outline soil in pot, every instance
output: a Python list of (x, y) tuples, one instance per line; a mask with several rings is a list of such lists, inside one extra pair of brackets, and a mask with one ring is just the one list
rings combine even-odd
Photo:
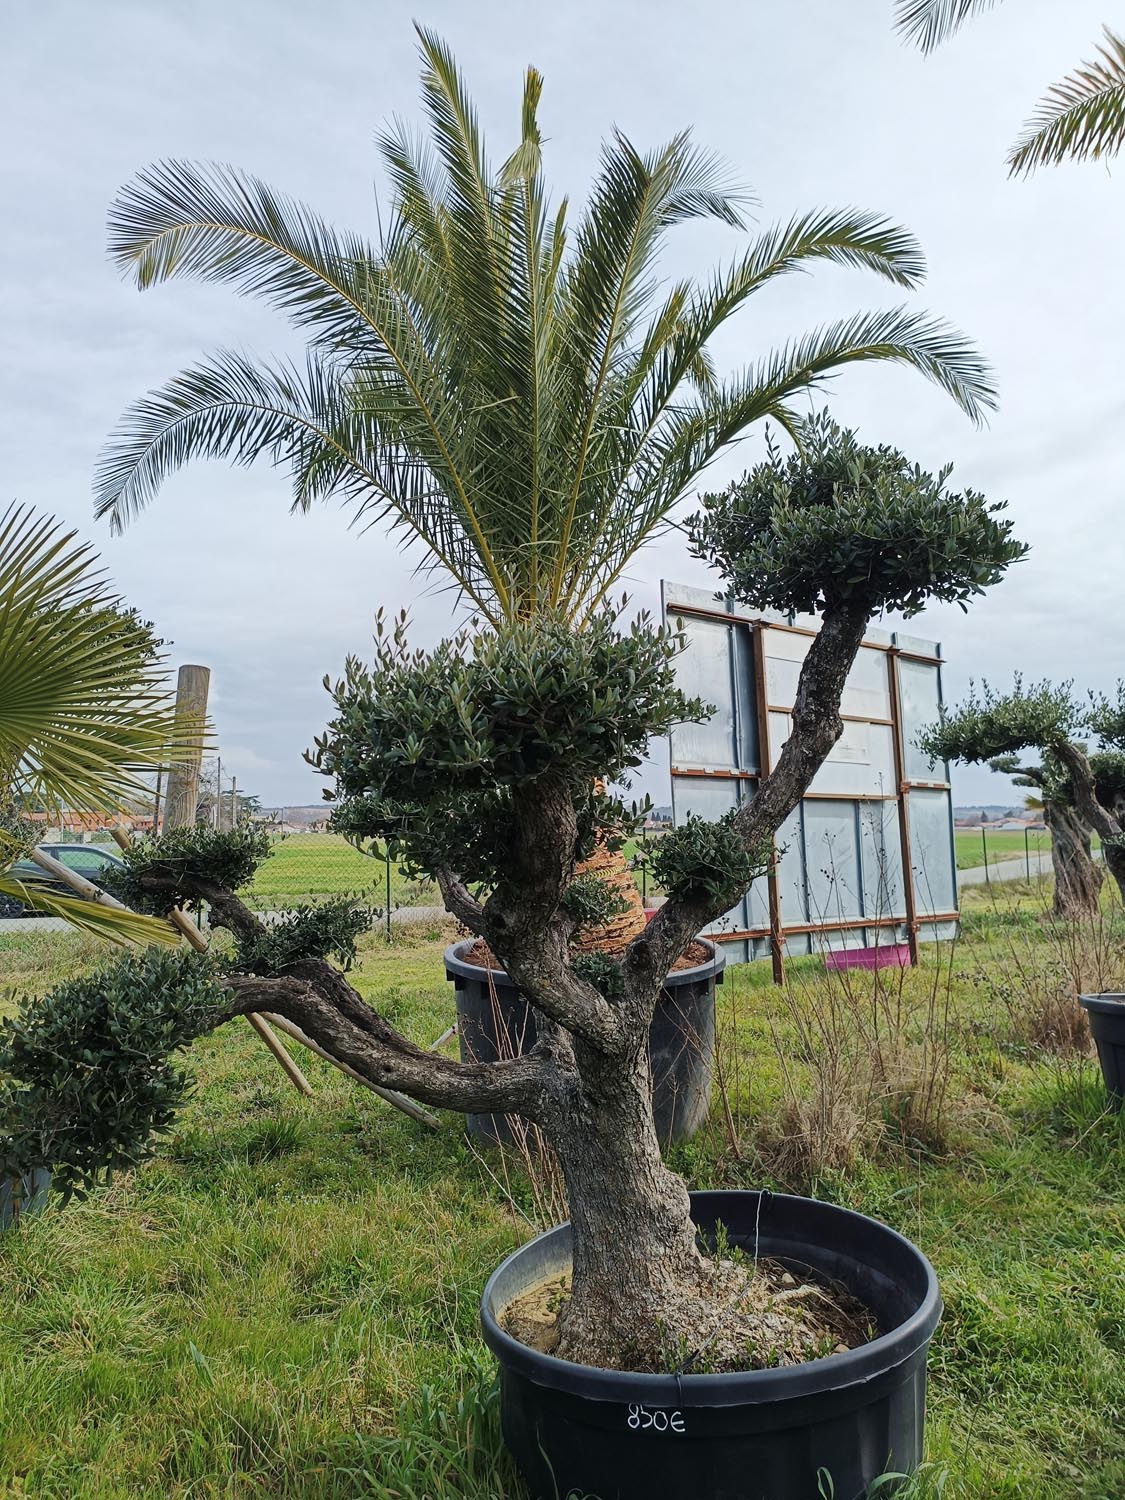
[[(859, 1347), (879, 1334), (873, 1314), (842, 1285), (772, 1258), (754, 1262), (726, 1257), (709, 1262), (700, 1292), (682, 1326), (663, 1329), (667, 1351), (660, 1365), (634, 1358), (622, 1367), (640, 1373), (718, 1374), (795, 1365)], [(570, 1275), (548, 1277), (516, 1298), (502, 1312), (499, 1322), (508, 1334), (541, 1353), (554, 1354), (558, 1341), (558, 1321), (570, 1294)]]

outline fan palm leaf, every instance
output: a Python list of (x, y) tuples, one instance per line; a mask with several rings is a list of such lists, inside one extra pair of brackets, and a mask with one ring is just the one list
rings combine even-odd
[(166, 924), (62, 896), (11, 876), (11, 866), (25, 849), (19, 815), (28, 808), (57, 812), (69, 807), (112, 814), (148, 791), (142, 773), (175, 758), (193, 726), (176, 724), (161, 662), (148, 629), (125, 610), (97, 567), (94, 552), (51, 518), (38, 516), (24, 506), (11, 506), (0, 518), (0, 892), (93, 931), (149, 941), (178, 941)]
[(579, 623), (648, 538), (664, 526), (704, 464), (763, 414), (788, 423), (788, 401), (856, 359), (893, 359), (923, 371), (979, 422), (995, 402), (987, 366), (962, 336), (919, 315), (877, 315), (879, 329), (852, 318), (757, 362), (761, 389), (719, 381), (709, 345), (719, 329), (772, 280), (824, 261), (865, 269), (891, 284), (914, 289), (925, 271), (914, 237), (876, 215), (853, 210), (813, 212), (756, 235), (733, 265), (706, 282), (661, 286), (658, 267), (669, 232), (679, 223), (706, 218), (740, 229), (746, 196), (731, 186), (720, 162), (681, 133), (657, 151), (641, 151), (619, 132), (608, 140), (586, 204), (571, 226), (565, 201), (553, 207), (544, 184), (539, 109), (543, 80), (533, 68), (524, 77), (518, 141), (497, 168), (491, 164), (465, 84), (444, 42), (419, 29), (427, 141), (396, 121), (378, 137), (394, 203), (376, 243), (336, 231), (311, 211), (232, 169), (175, 162), (150, 168), (123, 191), (111, 213), (111, 252), (142, 288), (181, 275), (225, 284), (284, 313), (309, 343), (302, 369), (221, 352), (171, 380), (130, 409), (103, 456), (97, 479), (97, 508), (120, 528), (151, 501), (166, 477), (193, 458), (268, 459), (289, 469), (297, 508), (336, 498), (366, 524), (388, 525), (414, 546), (421, 568), (452, 580), (479, 614), (494, 623), (548, 609)]

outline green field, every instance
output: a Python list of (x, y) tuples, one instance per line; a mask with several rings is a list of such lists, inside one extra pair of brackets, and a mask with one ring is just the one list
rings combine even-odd
[[(519, 1494), (499, 1445), (492, 1366), (477, 1337), (476, 1297), (495, 1262), (534, 1229), (533, 1197), (516, 1163), (473, 1155), (455, 1117), (430, 1133), (306, 1054), (315, 1098), (298, 1099), (246, 1026), (238, 1022), (194, 1050), (195, 1097), (152, 1163), (92, 1196), (0, 1236), (0, 1497), (71, 1500), (502, 1500)], [(724, 1077), (729, 1085), (734, 1137), (717, 1108), (701, 1136), (674, 1156), (694, 1184), (793, 1187), (856, 1206), (901, 1228), (934, 1259), (947, 1309), (933, 1349), (928, 1451), (944, 1500), (1114, 1500), (1125, 1494), (1125, 1193), (1122, 1178), (1125, 1120), (1107, 1115), (1092, 1064), (1057, 1059), (1028, 1040), (1038, 993), (1057, 980), (1057, 957), (1031, 891), (1008, 888), (1003, 905), (970, 891), (964, 941), (954, 950), (926, 947), (924, 969), (903, 976), (904, 1056), (919, 1058), (922, 1037), (948, 1061), (940, 1128), (913, 1139), (905, 1093), (847, 1167), (781, 1172), (774, 1147), (786, 1088), (783, 1056), (799, 1095), (814, 1097), (816, 1051), (801, 1034), (822, 985), (817, 960), (795, 963), (791, 1003), (769, 983), (768, 964), (730, 970), (719, 995)], [(365, 939), (359, 986), (414, 1038), (428, 1044), (454, 1014), (437, 932), (407, 947)], [(93, 963), (99, 951), (69, 934), (0, 935), (0, 964), (11, 987), (35, 990)]]
[[(383, 908), (387, 905), (386, 862), (359, 853), (337, 834), (294, 834), (276, 840), (271, 857), (261, 868), (249, 893), (251, 904), (260, 909), (276, 908), (345, 892), (362, 892), (375, 907)], [(408, 879), (397, 865), (391, 864), (391, 907), (441, 905), (440, 896), (432, 882)], [(1025, 847), (1022, 832), (997, 832), (987, 833), (988, 863), (1024, 858)], [(957, 868), (968, 869), (985, 863), (980, 832), (957, 829), (955, 836)], [(1050, 850), (1047, 833), (1031, 833), (1027, 844), (1031, 853)], [(636, 879), (648, 895), (660, 895), (658, 884), (638, 870)], [(632, 859), (645, 846), (641, 840), (631, 840), (623, 847), (626, 857)]]
[[(980, 830), (955, 829), (956, 862), (959, 869), (979, 867), (985, 863), (985, 841), (987, 845), (987, 863), (1025, 858), (1025, 834), (1021, 831), (991, 831), (986, 828), (983, 842)], [(1048, 852), (1050, 848), (1049, 836), (1045, 830), (1027, 834), (1026, 848), (1032, 856), (1032, 875), (1035, 873), (1034, 855), (1038, 852)]]
[[(372, 904), (381, 908), (387, 905), (387, 862), (362, 854), (341, 837), (332, 833), (291, 834), (275, 840), (270, 858), (262, 865), (248, 894), (252, 905), (260, 909), (279, 908), (342, 893), (360, 893)], [(431, 882), (409, 880), (398, 865), (391, 864), (391, 906), (418, 905), (440, 905), (440, 896)]]
[[(337, 834), (313, 833), (290, 835), (275, 840), (270, 858), (263, 864), (247, 894), (254, 908), (267, 910), (347, 892), (361, 893), (374, 905), (383, 909), (387, 903), (387, 862), (360, 853)], [(442, 905), (439, 891), (431, 881), (409, 879), (397, 864), (391, 864), (390, 907)], [(634, 839), (623, 848), (627, 858), (633, 858), (643, 843)], [(649, 888), (655, 891), (656, 887), (645, 879)]]

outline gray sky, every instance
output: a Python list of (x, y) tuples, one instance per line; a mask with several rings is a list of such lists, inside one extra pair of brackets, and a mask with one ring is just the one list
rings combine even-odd
[[(1007, 500), (1032, 556), (969, 614), (934, 608), (909, 628), (945, 643), (948, 697), (962, 693), (971, 675), (1003, 682), (1014, 668), (1108, 688), (1121, 672), (1119, 609), (1123, 541), (1120, 461), (1125, 365), (1120, 356), (1125, 167), (1069, 166), (1010, 184), (1004, 151), (1046, 86), (1092, 52), (1106, 0), (1026, 0), (998, 7), (929, 59), (909, 50), (893, 36), (889, 0), (616, 0), (616, 4), (357, 0), (44, 0), (34, 8), (6, 0), (0, 61), (3, 232), (0, 236), (0, 493), (57, 513), (97, 541), (121, 591), (174, 642), (171, 658), (213, 666), (213, 708), (226, 766), (269, 803), (319, 800), (321, 783), (300, 760), (330, 708), (320, 680), (368, 646), (374, 609), (410, 607), (419, 644), (433, 641), (451, 627), (449, 596), (425, 593), (384, 536), (351, 532), (340, 510), (290, 518), (286, 479), (263, 465), (250, 471), (198, 465), (179, 475), (121, 539), (93, 523), (90, 478), (100, 446), (127, 403), (213, 346), (277, 353), (294, 347), (288, 329), (263, 308), (221, 290), (177, 282), (143, 295), (121, 282), (105, 256), (105, 212), (118, 187), (147, 162), (170, 156), (229, 161), (310, 202), (335, 222), (374, 233), (375, 127), (390, 113), (418, 117), (413, 15), (446, 35), (469, 79), (497, 159), (513, 142), (523, 67), (533, 61), (547, 77), (541, 119), (553, 189), (581, 199), (603, 135), (614, 123), (647, 147), (689, 124), (759, 196), (761, 224), (816, 206), (857, 205), (896, 217), (920, 235), (931, 271), (916, 303), (953, 320), (976, 339), (995, 367), (1003, 406), (986, 431), (975, 431), (948, 399), (902, 369), (858, 370), (837, 380), (832, 410), (871, 441), (893, 441), (930, 468), (952, 460), (959, 480)], [(782, 284), (732, 324), (714, 349), (722, 371), (825, 319), (902, 300), (874, 279), (832, 268)], [(629, 584), (637, 599), (655, 604), (661, 576), (709, 586), (708, 574), (671, 538), (641, 555)], [(738, 244), (728, 229), (692, 226), (673, 239), (668, 274), (704, 273)], [(969, 770), (954, 781), (958, 801), (1007, 800), (1005, 781)], [(760, 430), (711, 471), (717, 487), (761, 456)], [(667, 800), (666, 777), (654, 770), (647, 783), (657, 802)]]

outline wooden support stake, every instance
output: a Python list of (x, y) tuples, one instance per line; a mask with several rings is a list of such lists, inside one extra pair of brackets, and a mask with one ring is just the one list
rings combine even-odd
[(166, 831), (177, 827), (194, 825), (196, 817), (210, 675), (209, 668), (197, 665), (182, 665), (178, 674), (175, 715), (178, 739), (188, 742), (177, 761), (169, 769), (162, 828)]
[(267, 1013), (268, 1021), (349, 1077), (414, 1119), (434, 1129), (440, 1128), (440, 1120), (414, 1101), (396, 1091), (383, 1088), (366, 1079), (349, 1065), (336, 1058), (312, 1039), (297, 1025), (281, 1015)]
[[(282, 1068), (295, 1088), (305, 1096), (312, 1096), (313, 1090), (306, 1077), (266, 1021), (256, 1014), (248, 1014), (247, 1021)], [(173, 908), (168, 919), (171, 925), (177, 929), (195, 951), (206, 952), (208, 945), (206, 939), (192, 920), (178, 908)], [(111, 830), (115, 840), (122, 849), (128, 849), (132, 842), (130, 832), (119, 825)], [(90, 883), (83, 881), (95, 895), (90, 899), (98, 899), (107, 904), (120, 908), (122, 904)], [(65, 871), (67, 876), (74, 874), (56, 861), (50, 860), (56, 871)]]

